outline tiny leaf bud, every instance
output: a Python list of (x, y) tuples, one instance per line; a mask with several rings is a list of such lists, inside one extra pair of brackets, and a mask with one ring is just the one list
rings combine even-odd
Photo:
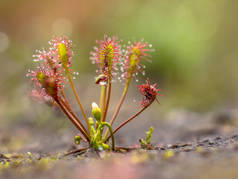
[(74, 138), (75, 144), (80, 145), (81, 140), (82, 140), (81, 136), (75, 136)]
[(99, 122), (100, 122), (101, 118), (101, 110), (95, 102), (93, 102), (92, 105), (92, 113), (95, 119)]
[(101, 145), (104, 150), (109, 150), (110, 148), (111, 147), (107, 144), (103, 143)]
[(94, 121), (93, 118), (89, 117), (88, 119), (90, 126), (93, 126), (94, 125)]
[(95, 83), (98, 84), (102, 85), (106, 84), (108, 79), (106, 75), (105, 74), (101, 74), (97, 76), (95, 80)]

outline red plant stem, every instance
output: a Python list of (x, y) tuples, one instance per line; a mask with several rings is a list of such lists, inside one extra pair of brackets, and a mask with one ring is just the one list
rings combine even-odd
[[(111, 127), (114, 122), (117, 116), (124, 101), (128, 90), (131, 79), (132, 78), (128, 78), (127, 83), (126, 81), (126, 85), (125, 87), (119, 103), (117, 108), (113, 115), (112, 119), (111, 119), (110, 123)], [(107, 136), (109, 131), (107, 128), (105, 135), (106, 138)]]
[[(122, 127), (131, 121), (144, 111), (144, 110), (150, 106), (150, 104), (146, 106), (141, 109), (135, 114), (132, 116), (127, 120), (118, 126), (113, 132), (114, 135), (121, 127)], [(110, 136), (106, 138), (105, 142), (109, 140), (108, 139), (112, 136), (110, 134)]]
[(158, 98), (155, 98), (156, 101), (159, 105), (160, 103), (160, 102)]
[(69, 119), (75, 126), (84, 136), (87, 140), (89, 143), (90, 140), (87, 135), (84, 131), (80, 126), (78, 123), (70, 114), (61, 103), (58, 99), (56, 100), (55, 100), (59, 106), (65, 114)]
[(66, 103), (69, 108), (71, 108), (65, 95), (63, 90), (61, 90), (61, 94), (63, 98), (65, 103)]
[(60, 98), (59, 99), (59, 100), (64, 106), (68, 111), (80, 125), (80, 126), (84, 131), (87, 135), (88, 137), (89, 138), (90, 138), (88, 132), (84, 126), (79, 119), (72, 110), (67, 104), (67, 103)]
[(105, 122), (108, 109), (110, 100), (111, 92), (111, 79), (112, 81), (111, 77), (112, 79), (110, 72), (109, 75), (109, 83), (108, 92), (106, 104), (105, 109), (103, 114), (103, 118), (102, 121)]
[(103, 112), (102, 117), (103, 118), (105, 107), (106, 97), (107, 87), (108, 86), (105, 85), (101, 86), (100, 103), (100, 107), (102, 112)]
[(110, 125), (112, 125), (115, 120), (117, 116), (124, 101), (127, 93), (130, 82), (130, 80), (129, 78), (126, 84), (125, 88), (122, 95), (118, 106), (113, 116), (111, 122), (110, 120)]
[(76, 154), (87, 150), (88, 149), (90, 148), (88, 147), (84, 148), (82, 148), (71, 151), (63, 155), (66, 156), (73, 154)]
[(87, 116), (86, 115), (85, 111), (81, 103), (78, 95), (73, 82), (71, 78), (70, 73), (68, 68), (65, 68), (66, 73), (68, 77), (71, 87), (73, 90), (73, 92), (78, 103), (82, 112), (88, 128), (90, 131), (90, 127)]

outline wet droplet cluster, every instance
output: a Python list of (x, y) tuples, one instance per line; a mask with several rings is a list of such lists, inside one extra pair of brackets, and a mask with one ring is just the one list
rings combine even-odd
[[(59, 95), (59, 91), (63, 89), (64, 86), (67, 81), (65, 76), (64, 73), (64, 69), (61, 62), (58, 48), (59, 44), (64, 44), (66, 48), (67, 52), (67, 66), (70, 67), (72, 63), (71, 59), (73, 55), (72, 48), (72, 41), (67, 39), (67, 37), (62, 36), (60, 37), (53, 37), (53, 38), (49, 43), (50, 47), (47, 49), (36, 50), (36, 54), (33, 55), (33, 61), (37, 63), (37, 66), (35, 70), (28, 70), (28, 72), (26, 76), (31, 78), (31, 80), (35, 86), (35, 89), (32, 91), (31, 96), (47, 101), (51, 98), (55, 98)], [(78, 75), (78, 73), (71, 70), (70, 71), (73, 75)], [(40, 79), (39, 73), (40, 74), (44, 75), (44, 80)]]
[[(90, 58), (93, 64), (97, 64), (99, 68), (95, 71), (98, 75), (103, 74), (109, 75), (108, 74), (104, 72), (107, 72), (108, 62), (106, 59), (113, 58), (112, 61), (112, 71), (113, 81), (125, 82), (129, 79), (134, 77), (137, 83), (138, 81), (139, 80), (135, 77), (140, 73), (144, 76), (145, 75), (145, 71), (143, 70), (147, 67), (141, 62), (144, 61), (149, 61), (150, 55), (147, 53), (152, 51), (152, 45), (147, 43), (142, 40), (137, 42), (138, 41), (131, 42), (130, 40), (127, 45), (121, 45), (122, 41), (118, 40), (117, 41), (117, 37), (112, 37), (112, 38), (105, 36), (104, 39), (105, 40), (97, 41), (98, 46), (93, 47), (94, 51), (90, 53), (91, 57)], [(113, 47), (111, 51), (109, 53), (108, 49), (108, 45), (109, 46)], [(111, 57), (105, 56), (109, 54), (111, 55), (109, 56)]]

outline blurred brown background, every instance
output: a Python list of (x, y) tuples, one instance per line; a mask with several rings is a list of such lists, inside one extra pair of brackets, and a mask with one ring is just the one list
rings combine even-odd
[[(13, 160), (10, 170), (3, 173), (0, 166), (0, 178), (41, 178), (70, 178), (79, 176), (88, 178), (104, 176), (111, 176), (121, 175), (125, 178), (139, 175), (144, 172), (149, 175), (143, 178), (237, 178), (237, 162), (238, 100), (238, 0), (232, 0), (64, 0), (0, 0), (0, 165), (3, 164), (3, 156), (7, 154), (22, 153), (33, 162), (26, 161), (22, 168), (18, 162)], [(138, 156), (133, 153), (117, 156), (115, 162), (111, 163), (109, 158), (115, 158), (114, 154), (110, 157), (105, 156), (105, 160), (95, 160), (93, 156), (87, 154), (74, 160), (60, 160), (51, 165), (47, 159), (41, 166), (41, 154), (52, 153), (51, 157), (56, 159), (56, 154), (81, 146), (72, 145), (77, 131), (60, 110), (33, 100), (28, 96), (32, 88), (30, 81), (26, 76), (27, 70), (33, 68), (32, 56), (36, 50), (47, 46), (47, 42), (55, 35), (67, 35), (73, 41), (74, 47), (73, 69), (80, 73), (75, 82), (80, 97), (88, 115), (91, 115), (91, 103), (99, 101), (100, 88), (94, 84), (95, 66), (89, 61), (89, 54), (95, 44), (95, 39), (102, 39), (105, 34), (116, 35), (125, 42), (143, 39), (152, 44), (155, 50), (152, 54), (152, 63), (146, 63), (146, 74), (162, 88), (164, 96), (160, 98), (161, 104), (154, 104), (141, 115), (116, 134), (116, 145), (127, 146), (139, 144), (138, 139), (145, 136), (145, 132), (151, 126), (156, 127), (151, 142), (160, 146), (173, 149), (176, 155), (168, 160), (164, 160), (164, 150), (160, 149), (152, 152), (147, 151), (149, 157), (140, 152)], [(119, 118), (113, 127), (124, 121), (138, 110), (141, 97), (136, 88), (138, 84), (134, 81), (130, 87), (128, 97), (119, 114)], [(118, 102), (123, 88), (122, 84), (114, 84), (112, 91), (113, 96), (109, 110), (109, 119)], [(68, 89), (66, 93), (78, 115), (81, 115), (76, 102), (71, 95), (72, 90)], [(28, 151), (33, 153), (39, 162), (31, 159)], [(146, 77), (140, 75), (139, 83), (143, 82)], [(127, 163), (136, 159), (138, 165)], [(131, 167), (133, 176), (127, 174)]]
[[(232, 0), (169, 0), (165, 1), (157, 0), (122, 0), (118, 1), (102, 0), (43, 0), (39, 1), (27, 0), (0, 0), (0, 120), (2, 128), (18, 121), (36, 121), (40, 123), (47, 119), (58, 116), (43, 105), (29, 99), (28, 94), (31, 89), (29, 81), (25, 75), (28, 69), (33, 67), (32, 57), (34, 50), (44, 47), (53, 35), (68, 35), (73, 41), (75, 55), (73, 61), (75, 70), (79, 71), (80, 75), (76, 83), (89, 113), (91, 102), (99, 100), (95, 91), (96, 87), (93, 83), (93, 76), (95, 72), (95, 66), (91, 65), (89, 54), (95, 44), (95, 40), (103, 38), (103, 34), (116, 35), (125, 41), (144, 38), (148, 42), (152, 44), (155, 51), (152, 55), (152, 64), (147, 64), (146, 73), (155, 82), (159, 83), (164, 95), (161, 100), (162, 105), (153, 105), (151, 110), (155, 112), (159, 109), (164, 112), (174, 108), (185, 108), (196, 111), (207, 111), (226, 106), (237, 107), (238, 74), (237, 70), (238, 46), (238, 1)], [(131, 87), (129, 92), (133, 95), (137, 88)], [(132, 100), (128, 102), (134, 108), (135, 104)], [(116, 96), (112, 104), (119, 100)]]

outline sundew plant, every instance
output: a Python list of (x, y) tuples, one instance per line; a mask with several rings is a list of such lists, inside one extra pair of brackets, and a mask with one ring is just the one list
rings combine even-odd
[[(60, 108), (67, 117), (80, 132), (80, 135), (75, 136), (75, 143), (79, 145), (81, 140), (89, 144), (88, 148), (92, 148), (96, 150), (115, 150), (114, 134), (121, 128), (134, 119), (146, 109), (155, 101), (159, 102), (158, 96), (161, 96), (160, 91), (158, 88), (147, 79), (145, 83), (137, 86), (142, 96), (141, 107), (139, 111), (130, 117), (118, 126), (112, 127), (115, 121), (126, 97), (128, 89), (132, 80), (140, 73), (145, 75), (145, 66), (143, 62), (150, 61), (151, 45), (143, 41), (136, 41), (132, 43), (129, 42), (127, 46), (121, 44), (122, 42), (115, 36), (111, 37), (105, 36), (103, 40), (96, 41), (97, 44), (91, 53), (90, 59), (92, 63), (97, 65), (97, 75), (94, 82), (100, 86), (100, 97), (99, 106), (94, 102), (92, 102), (92, 117), (85, 113), (85, 109), (80, 99), (80, 96), (75, 87), (73, 80), (75, 75), (78, 75), (78, 72), (74, 72), (71, 68), (73, 62), (72, 41), (63, 35), (59, 37), (53, 37), (53, 39), (49, 41), (49, 47), (39, 50), (37, 50), (35, 55), (33, 55), (34, 61), (37, 65), (36, 70), (29, 70), (27, 74), (33, 84), (34, 88), (31, 92), (31, 96), (39, 100), (47, 103), (51, 103)], [(112, 118), (108, 119), (107, 115), (110, 104), (111, 95), (113, 82), (123, 83), (124, 89), (119, 102), (115, 110)], [(66, 87), (71, 87), (75, 98), (82, 113), (83, 119), (79, 118), (73, 110), (71, 106), (70, 102), (64, 92)], [(82, 120), (85, 120), (85, 126)]]

